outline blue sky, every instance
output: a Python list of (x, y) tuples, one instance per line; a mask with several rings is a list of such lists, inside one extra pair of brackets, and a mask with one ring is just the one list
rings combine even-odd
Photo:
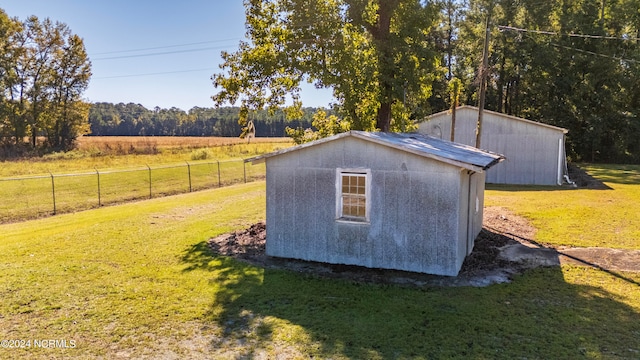
[[(10, 16), (23, 20), (32, 15), (66, 23), (72, 32), (82, 37), (92, 63), (92, 79), (84, 97), (90, 102), (128, 102), (139, 103), (150, 109), (156, 106), (163, 108), (177, 107), (187, 111), (194, 106), (213, 107), (211, 97), (216, 91), (210, 79), (211, 75), (220, 71), (218, 66), (222, 61), (220, 55), (221, 50), (233, 51), (244, 36), (244, 8), (241, 0), (183, 0), (177, 1), (121, 0), (0, 0), (0, 7)], [(330, 91), (317, 91), (310, 85), (303, 89), (303, 102), (305, 106), (327, 106), (331, 99)]]

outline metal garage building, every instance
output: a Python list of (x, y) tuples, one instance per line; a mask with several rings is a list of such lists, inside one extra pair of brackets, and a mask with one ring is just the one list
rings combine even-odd
[(485, 170), (503, 160), (502, 156), (471, 147), (417, 134), (403, 134), (351, 131), (251, 159), (253, 163), (266, 162), (267, 224), (266, 253), (271, 256), (340, 264), (346, 264), (454, 276), (458, 273), (465, 257), (471, 252), (476, 237), (482, 228)]
[[(565, 136), (568, 131), (565, 129), (496, 112), (484, 110), (483, 117), (481, 148), (504, 155), (507, 159), (487, 172), (486, 179), (488, 183), (507, 184), (552, 185), (561, 185), (565, 180), (566, 170)], [(475, 142), (475, 134), (479, 108), (470, 106), (463, 106), (456, 109), (455, 142), (473, 146)], [(430, 116), (419, 125), (419, 132), (443, 139), (450, 140), (451, 122), (451, 111), (445, 111)]]

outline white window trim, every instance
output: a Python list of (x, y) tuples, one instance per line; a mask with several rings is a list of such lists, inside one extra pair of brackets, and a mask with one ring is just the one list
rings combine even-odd
[[(371, 197), (371, 169), (355, 168), (336, 168), (336, 220), (340, 222), (359, 224), (368, 224), (370, 221)], [(365, 175), (365, 217), (362, 219), (344, 218), (342, 214), (342, 174), (349, 174), (349, 173), (361, 175)]]

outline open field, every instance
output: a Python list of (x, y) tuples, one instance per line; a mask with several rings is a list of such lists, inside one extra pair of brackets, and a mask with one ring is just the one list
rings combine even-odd
[[(50, 215), (81, 210), (128, 201), (194, 191), (264, 178), (264, 163), (254, 166), (241, 159), (278, 150), (292, 145), (288, 139), (278, 138), (259, 138), (251, 144), (239, 142), (237, 138), (188, 138), (90, 137), (88, 143), (108, 150), (79, 150), (20, 161), (4, 161), (0, 167), (0, 222), (16, 221)], [(131, 149), (130, 153), (119, 151), (123, 149)], [(199, 148), (208, 144), (216, 146)], [(155, 151), (146, 151), (152, 146)]]
[[(0, 225), (0, 339), (11, 339), (23, 349), (0, 347), (0, 359), (101, 358), (105, 359), (154, 358), (260, 358), (479, 359), (550, 358), (557, 359), (637, 359), (640, 355), (640, 273), (613, 274), (593, 269), (567, 266), (538, 269), (517, 277), (512, 283), (479, 288), (421, 288), (356, 283), (252, 266), (225, 257), (215, 256), (206, 247), (207, 239), (265, 219), (265, 182), (255, 182), (18, 223)], [(527, 204), (513, 199), (519, 192), (512, 190), (490, 190), (486, 200), (516, 209)], [(549, 197), (564, 191), (524, 191), (530, 201), (546, 203)], [(625, 178), (618, 168), (595, 167), (617, 182)], [(613, 202), (621, 199), (610, 194), (623, 190), (632, 194), (635, 184), (601, 193)], [(607, 219), (592, 218), (590, 228), (610, 226)], [(58, 346), (42, 348), (43, 339), (59, 340)], [(547, 224), (548, 219), (537, 219), (538, 213), (529, 213), (535, 224)]]
[[(49, 154), (39, 158), (32, 158), (25, 160), (8, 161), (0, 162), (0, 178), (34, 175), (42, 175), (92, 171), (96, 169), (106, 170), (175, 164), (201, 160), (216, 161), (237, 160), (275, 151), (284, 148), (292, 146), (293, 142), (286, 138), (257, 138), (249, 144), (239, 138), (179, 137), (89, 137), (80, 139), (80, 144), (86, 144), (84, 148), (64, 153)], [(216, 144), (211, 146), (205, 144)]]
[(41, 176), (13, 178), (0, 178), (0, 223), (17, 221), (51, 215), (71, 212), (131, 201), (195, 191), (264, 179), (265, 169), (264, 164), (252, 165), (241, 160), (227, 160), (214, 162), (200, 161), (178, 164), (173, 164), (150, 167), (141, 167), (107, 171), (95, 169), (89, 172), (69, 174), (53, 174)]
[(89, 150), (96, 149), (104, 151), (114, 150), (119, 148), (125, 151), (132, 149), (140, 149), (195, 148), (225, 146), (252, 143), (282, 143), (287, 144), (292, 143), (291, 138), (285, 137), (278, 138), (266, 137), (251, 138), (250, 140), (236, 137), (190, 137), (168, 136), (132, 137), (126, 136), (84, 136), (79, 138), (78, 143), (79, 150)]

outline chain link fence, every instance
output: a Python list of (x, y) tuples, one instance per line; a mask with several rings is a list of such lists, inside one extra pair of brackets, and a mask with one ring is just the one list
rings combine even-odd
[(0, 178), (0, 222), (4, 223), (82, 210), (135, 200), (146, 199), (219, 187), (265, 179), (265, 163), (254, 165), (243, 160), (228, 161), (202, 162), (152, 167), (148, 166), (123, 170), (95, 170), (91, 172), (68, 174), (53, 174), (38, 176), (11, 178)]

